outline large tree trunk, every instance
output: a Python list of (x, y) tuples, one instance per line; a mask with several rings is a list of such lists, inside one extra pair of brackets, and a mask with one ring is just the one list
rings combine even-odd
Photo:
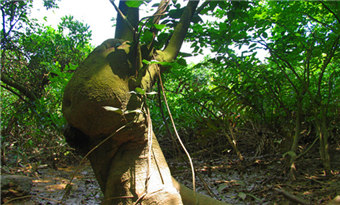
[[(168, 166), (156, 138), (152, 132), (148, 133), (147, 117), (141, 96), (130, 93), (136, 89), (135, 78), (130, 76), (128, 68), (129, 64), (128, 56), (130, 45), (119, 40), (112, 39), (106, 41), (100, 46), (95, 49), (78, 69), (66, 87), (63, 102), (63, 113), (71, 128), (65, 134), (69, 143), (75, 145), (85, 153), (90, 152), (89, 159), (104, 195), (103, 204), (132, 204), (140, 200), (144, 204), (182, 204), (182, 199), (187, 204), (195, 204), (196, 199), (203, 200), (202, 204), (221, 203), (208, 197), (196, 196), (172, 179)], [(156, 69), (151, 66), (141, 83), (151, 87), (153, 73)], [(150, 133), (152, 134), (152, 146), (151, 153), (149, 150)], [(144, 110), (144, 112), (127, 112), (134, 110)], [(148, 161), (151, 154), (151, 162)]]
[[(182, 201), (178, 191), (175, 188), (172, 182), (171, 174), (162, 152), (154, 135), (153, 138), (152, 150), (149, 154), (148, 140), (147, 131), (142, 136), (138, 136), (139, 140), (133, 140), (120, 146), (120, 147), (115, 154), (110, 164), (109, 173), (106, 180), (104, 196), (105, 196), (103, 204), (133, 204), (139, 200), (145, 204), (182, 204)], [(92, 164), (98, 159), (94, 156), (90, 158)], [(150, 153), (151, 154), (150, 171), (148, 161)]]
[[(139, 43), (135, 40), (136, 35), (126, 25), (122, 27), (117, 26), (117, 36), (121, 39), (109, 39), (93, 51), (77, 70), (65, 89), (63, 103), (63, 113), (69, 125), (65, 132), (65, 136), (67, 141), (88, 156), (104, 196), (103, 204), (183, 204), (216, 204), (223, 203), (210, 198), (196, 194), (186, 188), (171, 177), (170, 171), (153, 131), (148, 114), (144, 96), (135, 93), (136, 88), (147, 90), (151, 89), (160, 70), (156, 64), (148, 65), (142, 64), (142, 56)], [(163, 62), (169, 62), (175, 59), (183, 41), (198, 2), (192, 0), (188, 5), (175, 29), (167, 47), (162, 51), (151, 53), (154, 59)], [(138, 10), (124, 6), (125, 2), (121, 0), (120, 7), (130, 20), (135, 20), (130, 24), (135, 26), (138, 19)]]
[[(128, 72), (128, 54), (130, 45), (123, 42), (112, 39), (105, 42), (92, 53), (79, 68), (65, 88), (63, 108), (64, 115), (72, 129), (77, 129), (83, 136), (75, 140), (88, 141), (83, 148), (85, 152), (94, 149), (88, 157), (90, 161), (105, 197), (102, 204), (132, 204), (139, 200), (147, 204), (181, 204), (181, 197), (173, 185), (169, 169), (155, 136), (152, 134), (153, 142), (151, 152), (149, 152), (148, 139), (148, 127), (145, 114), (138, 112), (130, 114), (124, 114), (125, 111), (138, 109), (143, 110), (141, 97), (131, 93), (135, 88), (133, 81)], [(94, 147), (110, 135), (113, 135), (100, 146)], [(119, 113), (107, 108), (119, 109)], [(78, 141), (72, 144), (80, 144)], [(149, 163), (149, 155), (152, 155)]]

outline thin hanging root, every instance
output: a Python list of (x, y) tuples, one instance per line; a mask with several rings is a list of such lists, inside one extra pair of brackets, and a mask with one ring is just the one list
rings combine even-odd
[(192, 177), (193, 187), (194, 194), (196, 193), (195, 182), (195, 172), (191, 157), (184, 145), (177, 131), (172, 115), (168, 105), (165, 93), (164, 88), (161, 77), (160, 73), (160, 69), (158, 69), (159, 82), (160, 82), (161, 87), (164, 99), (169, 115), (170, 119), (172, 123), (172, 125), (174, 129), (174, 131), (184, 151), (188, 158), (190, 165), (192, 173)]
[(145, 183), (145, 193), (147, 193), (148, 183), (149, 177), (150, 179), (151, 163), (152, 147), (152, 123), (150, 115), (150, 111), (149, 108), (146, 103), (145, 103), (147, 111), (147, 115), (148, 129), (148, 160), (147, 177)]
[(138, 198), (134, 204), (135, 205), (136, 205), (141, 202), (146, 195), (147, 193), (146, 192), (144, 193)]
[[(162, 183), (164, 186), (164, 181), (160, 168), (156, 158), (155, 156), (154, 159), (158, 172), (159, 172)], [(152, 148), (152, 153), (154, 157), (155, 155), (154, 150)]]

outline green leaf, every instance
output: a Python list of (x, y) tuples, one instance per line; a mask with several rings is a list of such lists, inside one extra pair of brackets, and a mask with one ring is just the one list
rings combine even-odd
[(242, 199), (242, 200), (246, 200), (245, 199), (247, 195), (243, 192), (239, 192), (238, 195), (238, 197)]
[(154, 61), (150, 61), (143, 59), (142, 62), (148, 65), (154, 64), (158, 64), (164, 66), (170, 66), (174, 64), (171, 62), (161, 62), (153, 60)]
[(103, 106), (103, 107), (105, 110), (115, 112), (119, 114), (123, 114), (123, 111), (119, 108), (114, 107), (110, 106)]
[(174, 19), (180, 18), (183, 12), (184, 8), (180, 8), (173, 10), (169, 11), (169, 16)]
[(187, 66), (187, 63), (185, 59), (181, 58), (180, 58), (176, 61), (179, 65), (183, 66)]
[(183, 57), (191, 57), (194, 55), (191, 53), (180, 52), (179, 55)]
[(151, 31), (147, 30), (148, 31), (145, 31), (142, 37), (143, 42), (151, 42), (153, 38), (153, 33)]
[(157, 30), (161, 30), (165, 28), (167, 26), (164, 24), (154, 24), (154, 26)]
[(143, 89), (138, 87), (134, 90), (139, 94), (141, 95), (145, 95), (146, 93), (147, 92)]
[(150, 65), (151, 63), (152, 62), (145, 59), (143, 59), (142, 62), (147, 65)]
[(28, 145), (32, 147), (34, 143), (33, 142), (30, 138), (27, 143)]
[(125, 4), (129, 7), (133, 8), (137, 8), (145, 2), (143, 1), (126, 1)]
[(254, 47), (258, 44), (254, 43), (250, 45), (249, 48), (250, 49), (254, 48)]

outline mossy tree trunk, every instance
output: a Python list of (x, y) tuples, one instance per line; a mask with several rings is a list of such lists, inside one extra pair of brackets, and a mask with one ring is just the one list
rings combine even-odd
[[(116, 38), (108, 40), (94, 50), (77, 70), (65, 89), (63, 103), (63, 113), (69, 125), (65, 132), (66, 140), (72, 145), (85, 154), (91, 152), (88, 156), (104, 196), (103, 204), (133, 204), (137, 203), (146, 204), (197, 204), (217, 204), (222, 203), (208, 197), (194, 194), (173, 179), (161, 149), (153, 132), (143, 95), (133, 93), (138, 87), (147, 91), (151, 89), (160, 70), (156, 64), (146, 65), (142, 63), (142, 59), (170, 62), (176, 58), (188, 29), (198, 1), (190, 1), (184, 11), (181, 18), (174, 31), (169, 43), (164, 50), (153, 51), (153, 49), (147, 49), (153, 52), (143, 56), (141, 50), (142, 45), (138, 43), (135, 31), (138, 24), (138, 9), (126, 6), (125, 1), (121, 1), (119, 7), (122, 12), (127, 18), (130, 25), (119, 16), (117, 23)], [(161, 5), (167, 1), (162, 1)]]

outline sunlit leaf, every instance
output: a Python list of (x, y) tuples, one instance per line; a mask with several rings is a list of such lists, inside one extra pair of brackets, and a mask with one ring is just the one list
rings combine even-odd
[(165, 28), (167, 26), (164, 24), (154, 24), (154, 26), (157, 30), (161, 30)]
[(140, 1), (125, 1), (125, 3), (128, 7), (137, 8), (145, 2), (142, 0), (138, 0)]
[(124, 112), (119, 108), (118, 108), (110, 106), (103, 106), (103, 107), (105, 110), (115, 112), (119, 114), (122, 114)]
[(147, 94), (145, 93), (147, 92), (143, 89), (139, 87), (135, 88), (135, 90), (138, 94), (143, 95)]
[(170, 66), (174, 64), (171, 62), (162, 62), (156, 61), (154, 60), (150, 61), (143, 59), (142, 62), (148, 65), (153, 64), (158, 64), (164, 66)]
[(142, 110), (138, 109), (134, 110), (128, 110), (124, 112), (124, 114), (137, 113), (143, 114), (141, 113), (143, 113)]

